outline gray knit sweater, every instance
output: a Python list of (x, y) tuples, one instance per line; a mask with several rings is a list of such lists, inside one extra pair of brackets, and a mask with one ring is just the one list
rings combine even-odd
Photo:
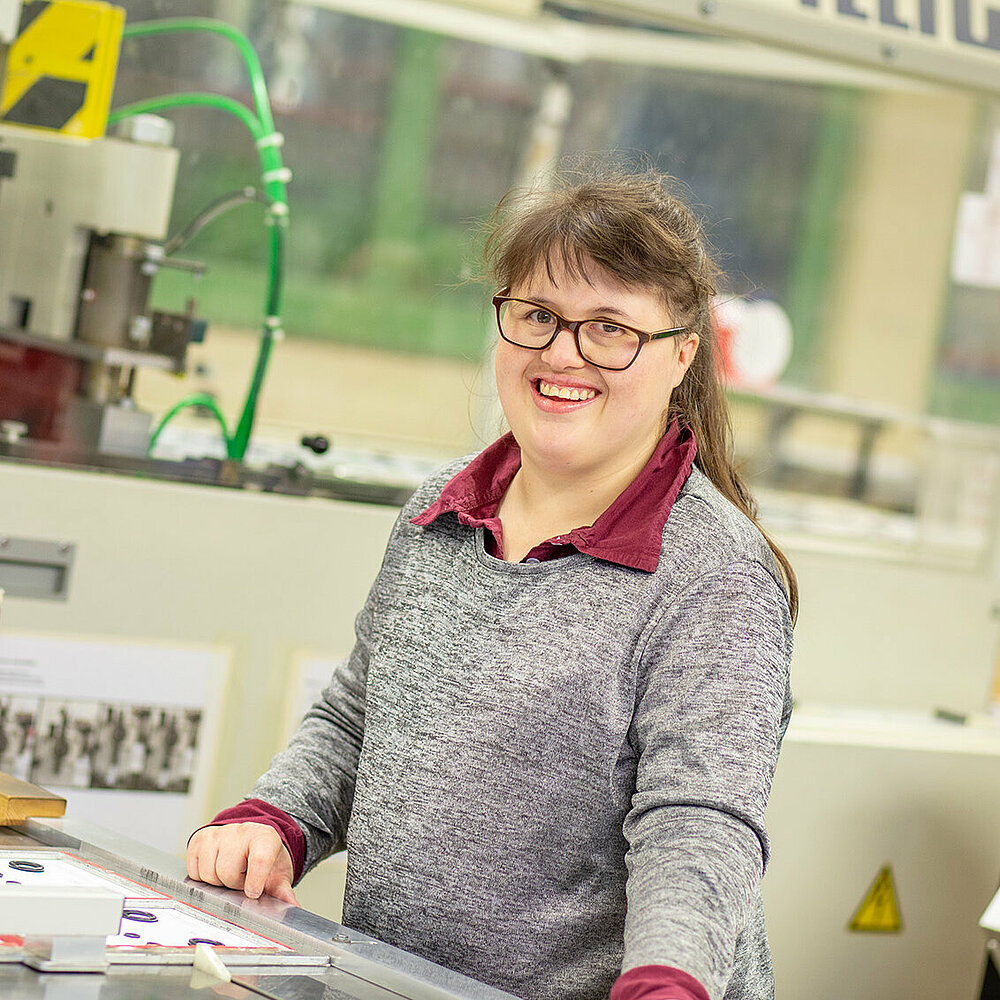
[(348, 848), (346, 924), (528, 1000), (601, 1000), (621, 970), (648, 963), (678, 967), (700, 980), (714, 1000), (760, 1000), (774, 995), (759, 886), (768, 851), (764, 812), (780, 743), (790, 712), (788, 677), (792, 633), (787, 603), (770, 551), (757, 530), (694, 469), (663, 528), (663, 554), (653, 574), (577, 554), (540, 563), (508, 564), (485, 553), (483, 535), (446, 514), (424, 528), (408, 520), (435, 500), (457, 463), (427, 481), (404, 508), (391, 536), (380, 573), (356, 622), (357, 643), (290, 744), (256, 785), (253, 794), (289, 812), (304, 830), (307, 868), (335, 849)]

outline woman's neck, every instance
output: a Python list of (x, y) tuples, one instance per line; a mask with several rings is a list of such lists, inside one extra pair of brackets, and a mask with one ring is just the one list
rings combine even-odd
[(567, 534), (574, 529), (593, 524), (636, 477), (646, 461), (589, 476), (582, 472), (571, 475), (539, 466), (524, 458), (498, 508), (498, 516), (503, 524), (504, 558), (508, 561), (520, 561), (535, 546), (548, 539)]

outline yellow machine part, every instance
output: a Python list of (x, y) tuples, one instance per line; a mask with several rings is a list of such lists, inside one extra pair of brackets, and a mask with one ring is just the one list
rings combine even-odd
[(62, 817), (66, 810), (66, 800), (37, 785), (24, 781), (4, 772), (0, 772), (0, 825), (8, 825), (18, 823), (32, 817)]
[(125, 12), (122, 8), (94, 0), (33, 0), (23, 5), (19, 31), (8, 52), (5, 76), (0, 91), (0, 123), (38, 127), (86, 138), (95, 138), (104, 135), (118, 60)]

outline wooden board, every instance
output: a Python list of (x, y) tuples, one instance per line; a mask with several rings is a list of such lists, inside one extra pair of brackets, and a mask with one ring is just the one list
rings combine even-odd
[(0, 825), (7, 825), (20, 822), (33, 817), (54, 818), (64, 816), (66, 809), (66, 800), (38, 786), (16, 778), (0, 771)]

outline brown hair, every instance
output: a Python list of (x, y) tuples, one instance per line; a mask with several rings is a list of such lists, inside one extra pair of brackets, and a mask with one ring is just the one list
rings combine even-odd
[(650, 169), (640, 173), (603, 169), (599, 178), (586, 180), (560, 179), (551, 190), (515, 190), (503, 197), (492, 215), (484, 252), (487, 266), (498, 288), (508, 289), (525, 280), (543, 263), (551, 279), (555, 260), (571, 275), (586, 280), (590, 261), (625, 284), (650, 288), (661, 294), (675, 321), (700, 337), (700, 343), (689, 369), (672, 393), (666, 417), (667, 425), (676, 417), (690, 429), (698, 444), (696, 464), (731, 503), (749, 518), (762, 533), (783, 573), (793, 621), (798, 611), (798, 582), (787, 558), (759, 525), (755, 500), (733, 463), (732, 431), (727, 401), (720, 378), (711, 307), (721, 272), (709, 253), (702, 225), (676, 191), (677, 181)]

